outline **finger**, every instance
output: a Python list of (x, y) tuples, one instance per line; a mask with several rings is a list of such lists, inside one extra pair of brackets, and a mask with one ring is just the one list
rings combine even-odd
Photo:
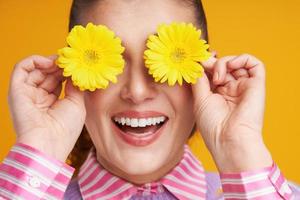
[(249, 75), (247, 70), (243, 68), (236, 70), (234, 70), (230, 72), (237, 81), (238, 79), (243, 77), (248, 78), (249, 78)]
[(53, 55), (48, 56), (48, 58), (54, 61), (58, 58), (58, 55), (57, 54), (53, 54)]
[(229, 97), (237, 97), (238, 95), (237, 90), (238, 84), (239, 86), (238, 81), (234, 80), (235, 81), (231, 81), (227, 83), (225, 84), (227, 85), (222, 86), (217, 88), (217, 90), (220, 94), (225, 95)]
[(55, 88), (59, 85), (61, 85), (65, 78), (62, 73), (63, 73), (62, 70), (59, 70), (47, 76), (42, 83), (37, 86), (45, 90), (49, 93), (52, 93)]
[(205, 70), (209, 72), (210, 73), (212, 73), (214, 65), (217, 60), (216, 56), (216, 52), (212, 52), (214, 53), (211, 53), (211, 57), (207, 60), (206, 61), (202, 61), (201, 64)]
[(48, 68), (52, 66), (53, 65), (53, 61), (49, 59), (42, 56), (34, 55), (35, 56), (31, 56), (23, 60), (16, 64), (12, 73), (11, 81), (11, 85), (12, 87), (17, 86), (21, 83), (23, 83), (27, 80), (28, 76), (28, 74), (36, 68), (36, 66), (39, 66), (41, 68)]
[(62, 90), (62, 88), (63, 84), (61, 83), (62, 84), (58, 84), (56, 88), (54, 89), (52, 93), (58, 97), (59, 98), (61, 94)]
[(194, 97), (196, 100), (196, 102), (203, 102), (203, 100), (207, 97), (212, 94), (211, 87), (210, 88), (210, 83), (206, 74), (205, 72), (201, 78), (198, 78), (197, 82), (194, 84), (192, 84), (192, 90)]
[(211, 51), (211, 56), (217, 58), (217, 52), (218, 51), (215, 50)]
[(223, 84), (225, 80), (227, 72), (227, 62), (231, 60), (237, 56), (227, 56), (222, 58), (221, 58), (216, 61), (214, 65), (213, 74), (213, 83), (217, 85), (219, 84)]
[(232, 69), (236, 69), (243, 68), (247, 69), (250, 76), (251, 77), (258, 77), (263, 78), (265, 77), (265, 73), (264, 64), (259, 60), (253, 56), (248, 54), (243, 54), (228, 62), (228, 68)]
[(65, 91), (65, 98), (66, 98), (79, 104), (79, 105), (83, 105), (84, 103), (84, 92), (79, 90), (79, 88), (73, 85), (72, 81), (69, 77), (66, 82)]

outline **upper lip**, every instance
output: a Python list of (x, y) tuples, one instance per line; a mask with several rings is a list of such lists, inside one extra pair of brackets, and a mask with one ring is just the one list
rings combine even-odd
[(156, 117), (165, 116), (167, 119), (167, 116), (163, 113), (155, 111), (139, 111), (129, 110), (127, 111), (119, 112), (113, 115), (113, 117), (120, 117), (137, 118), (145, 118)]

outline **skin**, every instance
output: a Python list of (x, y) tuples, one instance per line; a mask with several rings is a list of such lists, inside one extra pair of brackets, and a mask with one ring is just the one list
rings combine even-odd
[[(178, 21), (197, 23), (193, 9), (182, 5), (176, 1), (131, 1), (109, 0), (95, 5), (82, 19), (81, 23), (85, 24), (90, 21), (96, 24), (104, 24), (114, 31), (122, 40), (125, 50), (124, 57), (126, 61), (125, 69), (122, 75), (118, 76), (118, 83), (110, 85), (108, 89), (91, 92), (81, 92), (67, 80), (64, 99), (58, 99), (61, 89), (60, 83), (64, 80), (61, 70), (54, 63), (55, 57), (32, 56), (23, 60), (16, 65), (12, 74), (9, 93), (10, 110), (17, 135), (17, 141), (30, 145), (59, 160), (64, 161), (72, 149), (85, 123), (96, 148), (98, 161), (109, 171), (135, 184), (140, 184), (157, 180), (168, 172), (180, 161), (183, 151), (183, 147), (195, 122), (220, 172), (224, 173), (247, 171), (272, 165), (272, 159), (262, 140), (262, 130), (265, 101), (265, 71), (263, 63), (253, 56), (247, 54), (217, 58), (213, 56), (207, 61), (203, 65), (207, 74), (198, 80), (197, 84), (170, 87), (165, 84), (154, 83), (153, 78), (149, 76), (144, 65), (143, 54), (147, 37), (151, 34), (156, 32), (157, 25), (163, 22), (167, 23)], [(169, 118), (168, 124), (160, 138), (150, 145), (143, 147), (133, 147), (120, 140), (110, 127), (112, 113), (128, 110), (144, 111), (150, 109), (165, 113)]]

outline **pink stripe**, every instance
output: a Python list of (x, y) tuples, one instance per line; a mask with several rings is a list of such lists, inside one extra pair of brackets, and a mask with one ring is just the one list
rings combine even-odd
[(4, 179), (0, 178), (0, 185), (3, 186), (4, 186), (4, 188), (12, 193), (17, 196), (21, 197), (25, 199), (36, 200), (41, 199), (39, 198), (35, 195), (29, 191), (24, 190), (23, 188), (17, 185), (10, 182), (9, 181), (9, 180)]
[[(168, 175), (166, 177), (162, 177), (161, 181), (163, 185), (179, 199), (189, 199), (176, 191), (180, 190), (185, 193), (196, 196), (196, 199), (205, 199), (206, 191), (206, 186), (204, 170), (201, 164), (192, 154), (186, 144), (184, 151), (184, 155), (181, 161), (169, 174), (173, 176), (179, 180), (179, 181), (175, 181), (167, 180)], [(88, 199), (105, 198), (106, 195), (111, 194), (119, 189), (127, 184), (132, 185), (119, 177), (115, 176), (102, 167), (96, 160), (95, 157), (96, 156), (94, 152), (90, 152), (88, 159), (85, 162), (79, 173), (79, 181), (80, 189), (84, 199)], [(119, 199), (124, 197), (124, 195), (132, 195), (136, 193), (136, 187), (130, 187), (120, 194), (113, 197), (109, 197), (109, 199)], [(107, 183), (111, 181), (114, 181), (108, 187), (101, 191), (97, 192), (91, 197), (87, 198), (88, 195), (100, 189)], [(103, 172), (107, 172), (98, 180), (97, 175)], [(187, 176), (183, 175), (177, 170), (180, 169), (186, 172)], [(90, 171), (88, 178), (87, 176), (84, 180), (84, 175)], [(195, 188), (192, 189), (188, 186), (192, 184)], [(90, 184), (90, 183), (94, 181), (97, 177), (97, 182)], [(187, 184), (180, 185), (182, 184), (178, 182), (182, 181)], [(188, 165), (191, 169), (190, 171), (185, 165)], [(183, 159), (187, 163), (185, 164), (182, 163)], [(199, 175), (197, 176), (194, 174), (196, 171)], [(91, 168), (95, 168), (91, 173)], [(168, 187), (173, 187), (175, 188), (169, 189)], [(87, 188), (88, 183), (89, 184), (91, 185)], [(191, 178), (192, 180), (188, 179)]]
[(96, 158), (91, 156), (94, 155), (93, 152), (90, 152), (90, 153), (87, 158), (87, 159), (80, 168), (79, 176), (80, 174), (81, 176), (81, 173), (86, 171), (86, 170), (91, 168), (91, 167), (95, 164)]
[[(104, 176), (99, 179), (95, 184), (84, 191), (83, 190), (83, 194), (87, 195), (88, 194), (93, 191), (97, 189), (102, 188), (104, 184), (108, 182), (110, 180), (114, 178), (114, 176), (113, 176), (109, 173), (107, 172)], [(95, 175), (94, 177), (92, 177), (89, 179), (86, 180), (89, 181), (89, 182), (95, 179), (96, 177)], [(97, 171), (99, 170), (98, 168)]]
[[(27, 184), (29, 180), (28, 180), (32, 175), (13, 167), (2, 163), (0, 166), (0, 171), (6, 173), (4, 174), (10, 175), (10, 176), (15, 178), (19, 181), (24, 183)], [(41, 181), (41, 184), (38, 190), (42, 191), (46, 190), (48, 186), (44, 184)]]
[[(273, 180), (273, 177), (277, 175), (279, 172), (279, 176), (277, 178), (273, 183), (275, 187), (278, 191), (282, 197), (285, 197), (285, 199), (290, 199), (292, 195), (292, 191), (290, 187), (289, 187), (287, 182), (284, 176), (275, 163), (274, 166), (270, 176), (270, 179)], [(283, 187), (287, 187), (286, 189)]]
[(257, 170), (245, 172), (237, 173), (220, 173), (221, 180), (222, 179), (240, 179), (247, 178), (251, 176), (259, 176), (260, 174), (269, 173), (270, 173), (270, 172), (272, 168), (273, 167), (269, 167), (265, 168)]
[[(101, 169), (98, 168), (100, 167), (96, 167), (94, 171), (82, 182), (80, 181), (82, 181), (82, 177), (79, 177), (80, 185), (84, 186), (85, 185), (89, 184), (92, 180), (94, 180), (95, 177), (100, 173)], [(83, 174), (84, 176), (84, 173)]]
[(59, 173), (58, 173), (55, 178), (55, 182), (56, 181), (66, 186), (66, 188), (69, 183), (71, 178), (72, 177), (68, 177), (63, 174)]
[[(197, 185), (195, 184), (203, 186), (203, 183), (201, 182), (205, 182), (205, 179), (202, 177), (197, 177), (193, 176), (187, 172), (190, 172), (185, 170), (184, 171), (190, 176), (188, 177), (180, 172), (178, 171), (174, 171), (176, 170), (172, 171), (172, 175), (174, 175), (177, 179), (187, 181), (191, 184), (193, 185)], [(193, 181), (189, 180), (191, 179), (195, 180)]]
[(62, 199), (62, 198), (64, 195), (65, 189), (64, 191), (58, 190), (60, 189), (55, 188), (52, 186), (50, 186), (46, 191), (45, 193), (48, 194), (50, 194), (58, 199)]
[(28, 145), (22, 143), (18, 143), (15, 145), (13, 146), (20, 147), (23, 149), (25, 149), (38, 156), (38, 157), (42, 157), (42, 158), (47, 160), (52, 163), (52, 164), (57, 166), (61, 166), (63, 162), (60, 161), (55, 159), (52, 157)]
[(199, 172), (200, 170), (201, 174), (203, 172), (199, 169), (200, 167), (200, 165), (196, 166), (195, 166), (189, 158), (189, 156), (184, 156), (184, 159), (188, 164), (191, 168), (194, 168), (192, 169)]
[(244, 193), (251, 192), (263, 189), (264, 188), (271, 187), (273, 186), (268, 179), (267, 180), (257, 181), (251, 183), (245, 184), (222, 184), (224, 191), (232, 191), (240, 193)]
[[(101, 197), (102, 196), (108, 195), (112, 193), (121, 187), (125, 185), (123, 180), (119, 179), (117, 180), (105, 190), (102, 192), (92, 196), (90, 199), (96, 199)], [(110, 198), (116, 198), (121, 195), (121, 196), (125, 194), (129, 194), (129, 191), (125, 191), (127, 190), (123, 191), (123, 192), (112, 197)], [(97, 188), (99, 188), (103, 187), (103, 183), (106, 183), (104, 182), (99, 182), (96, 184)], [(131, 192), (135, 192), (136, 191), (133, 187), (133, 189), (131, 189)]]
[[(188, 166), (185, 166), (185, 165), (181, 163), (179, 167), (185, 172), (189, 175), (190, 175), (190, 177), (198, 179), (202, 179), (204, 178), (198, 175), (202, 174), (204, 175), (204, 173), (203, 173), (199, 170), (194, 170), (194, 172), (193, 172), (186, 167)], [(176, 173), (175, 170), (174, 173)]]
[[(41, 179), (38, 174), (41, 174), (43, 175), (46, 180), (49, 184), (53, 184), (53, 179), (65, 186), (66, 188), (71, 177), (67, 177), (64, 175), (59, 173), (57, 174), (52, 171), (45, 166), (36, 161), (31, 157), (29, 153), (33, 154), (37, 158), (42, 158), (48, 161), (58, 168), (58, 170), (62, 170), (62, 169), (72, 175), (74, 168), (71, 167), (64, 163), (54, 159), (31, 147), (27, 145), (19, 143), (15, 145), (9, 153), (6, 160), (7, 162), (12, 161), (11, 165), (13, 165), (13, 162), (19, 163), (23, 169), (19, 169), (14, 166), (9, 165), (4, 163), (0, 164), (0, 171), (5, 174), (9, 176), (6, 180), (1, 179), (1, 187), (17, 196), (27, 199), (40, 199), (33, 194), (31, 190), (28, 191), (20, 186), (21, 184), (29, 188), (30, 188), (29, 181), (32, 176), (36, 176), (36, 177)], [(44, 182), (41, 182), (39, 187), (35, 189), (36, 191), (50, 195), (60, 198), (63, 196), (65, 190), (61, 191), (51, 185), (45, 185)], [(16, 147), (25, 152), (18, 153)], [(16, 179), (14, 184), (9, 177)], [(37, 173), (37, 175), (34, 175), (35, 173), (32, 174), (29, 170)]]
[[(5, 172), (11, 176), (16, 178), (19, 181), (25, 183), (23, 184), (27, 184), (29, 180), (28, 180), (32, 175), (13, 167), (5, 164), (3, 163), (0, 167), (0, 171)], [(64, 193), (65, 190), (62, 191), (50, 185), (51, 186), (43, 184), (42, 181), (38, 189), (40, 192), (47, 191), (46, 193), (54, 196), (58, 198), (62, 197)], [(50, 182), (51, 184), (51, 180), (49, 180)], [(14, 192), (13, 189), (12, 191)], [(67, 185), (66, 186), (67, 188)]]
[[(85, 185), (86, 183), (87, 185), (86, 181), (91, 175), (91, 174), (86, 178), (84, 179), (86, 180), (82, 180), (85, 176), (85, 174), (89, 172), (92, 168), (99, 165), (99, 163), (95, 160), (97, 159), (91, 158), (92, 159), (85, 162), (90, 162), (88, 166), (86, 168), (84, 167), (85, 170), (82, 170), (82, 168), (80, 168), (79, 176), (81, 183)], [(96, 167), (94, 171), (95, 173), (95, 170), (99, 167)]]
[(75, 168), (72, 168), (74, 167), (67, 165), (69, 164), (63, 163), (61, 163), (61, 171), (63, 169), (68, 172), (71, 176), (68, 178), (71, 178), (75, 170)]
[(199, 166), (200, 165), (201, 167), (201, 162), (191, 153), (193, 152), (187, 151), (186, 150), (186, 154), (187, 154), (189, 159), (193, 160), (196, 165)]
[[(187, 185), (185, 186), (171, 180), (166, 178), (166, 179), (163, 180), (163, 184), (165, 184), (165, 185), (168, 189), (169, 190), (173, 192), (168, 186), (173, 186), (171, 187), (177, 188), (182, 191), (187, 192), (196, 196), (204, 197), (205, 195), (206, 194), (200, 191), (195, 190), (187, 186)], [(201, 187), (200, 185), (199, 187)]]
[(42, 174), (44, 174), (44, 176), (50, 178), (48, 179), (52, 179), (56, 174), (54, 173), (50, 170), (29, 157), (23, 155), (15, 152), (10, 152), (8, 156), (10, 159), (18, 162), (23, 164), (24, 166), (28, 166), (38, 172)]

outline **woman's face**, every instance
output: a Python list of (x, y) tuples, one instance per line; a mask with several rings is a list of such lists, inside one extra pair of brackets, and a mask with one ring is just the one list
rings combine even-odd
[[(190, 86), (186, 84), (182, 86), (175, 85), (171, 87), (166, 84), (155, 83), (153, 78), (148, 73), (144, 63), (143, 54), (146, 47), (146, 41), (149, 35), (155, 33), (159, 24), (174, 22), (191, 22), (196, 25), (196, 17), (192, 8), (175, 0), (150, 0), (146, 1), (138, 0), (125, 1), (121, 0), (104, 0), (89, 9), (81, 20), (82, 24), (89, 22), (106, 25), (120, 37), (125, 48), (124, 57), (126, 64), (123, 73), (118, 76), (118, 82), (109, 86), (106, 90), (99, 90), (85, 93), (85, 103), (87, 111), (86, 126), (95, 145), (99, 162), (108, 170), (117, 175), (137, 184), (156, 180), (163, 176), (179, 162), (183, 153), (183, 147), (193, 127), (195, 120), (193, 114), (193, 98)], [(138, 120), (148, 122), (144, 124), (139, 125), (144, 126), (149, 123), (146, 127), (135, 127)], [(123, 119), (128, 125), (118, 125), (114, 120)], [(166, 119), (158, 125), (150, 125), (152, 122)], [(146, 138), (146, 134), (151, 135)]]

